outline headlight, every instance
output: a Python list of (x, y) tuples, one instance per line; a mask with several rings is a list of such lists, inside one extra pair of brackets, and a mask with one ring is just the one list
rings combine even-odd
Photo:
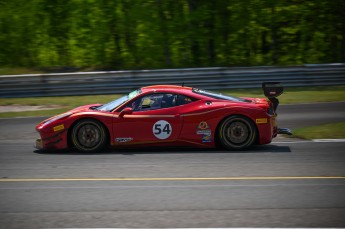
[(73, 114), (72, 112), (66, 112), (68, 113), (63, 113), (63, 114), (52, 117), (52, 118), (45, 121), (43, 121), (43, 125), (40, 127), (42, 128), (47, 125), (53, 122), (67, 117)]

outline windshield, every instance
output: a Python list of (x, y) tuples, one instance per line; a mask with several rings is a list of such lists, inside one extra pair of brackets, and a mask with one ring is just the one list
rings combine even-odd
[(127, 95), (121, 97), (106, 104), (100, 106), (96, 108), (96, 110), (105, 111), (111, 111), (118, 107), (129, 100), (135, 97), (142, 92), (140, 91), (142, 90), (137, 90), (132, 92)]
[(213, 98), (223, 100), (228, 100), (238, 102), (250, 102), (248, 100), (232, 96), (226, 95), (219, 93), (211, 91), (206, 90), (202, 90), (195, 88), (193, 88), (193, 92), (199, 94)]

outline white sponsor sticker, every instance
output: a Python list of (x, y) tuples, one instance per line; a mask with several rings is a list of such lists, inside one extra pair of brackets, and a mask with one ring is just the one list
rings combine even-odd
[(164, 120), (159, 120), (154, 124), (152, 129), (153, 133), (154, 134), (156, 138), (161, 139), (165, 139), (169, 138), (172, 132), (172, 127), (169, 122), (168, 122)]
[(129, 137), (127, 138), (116, 138), (115, 141), (121, 143), (129, 142), (133, 140), (133, 138)]
[(211, 133), (212, 133), (210, 129), (208, 130), (199, 130), (198, 129), (197, 134), (207, 135), (211, 135)]

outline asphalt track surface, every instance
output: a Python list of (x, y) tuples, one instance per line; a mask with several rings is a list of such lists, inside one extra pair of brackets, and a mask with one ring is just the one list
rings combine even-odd
[[(110, 150), (97, 154), (82, 154), (72, 150), (46, 153), (35, 151), (32, 144), (37, 136), (33, 128), (42, 118), (20, 118), (18, 119), (0, 119), (0, 228), (52, 228), (133, 227), (171, 227), (345, 227), (345, 142), (321, 141), (308, 141), (278, 137), (273, 143), (263, 146), (256, 146), (247, 151), (241, 152), (235, 151), (188, 149), (166, 149), (158, 148), (127, 150)], [(279, 122), (281, 127), (295, 128), (302, 126), (345, 121), (345, 103), (323, 103), (321, 104), (288, 105), (279, 107)]]

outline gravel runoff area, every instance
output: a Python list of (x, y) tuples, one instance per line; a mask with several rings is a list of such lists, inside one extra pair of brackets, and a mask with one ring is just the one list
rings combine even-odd
[(2, 106), (1, 104), (0, 109), (0, 113), (9, 112), (19, 112), (28, 111), (45, 110), (49, 110), (54, 109), (63, 108), (63, 106), (55, 105), (48, 105), (36, 106), (18, 105), (6, 105)]

